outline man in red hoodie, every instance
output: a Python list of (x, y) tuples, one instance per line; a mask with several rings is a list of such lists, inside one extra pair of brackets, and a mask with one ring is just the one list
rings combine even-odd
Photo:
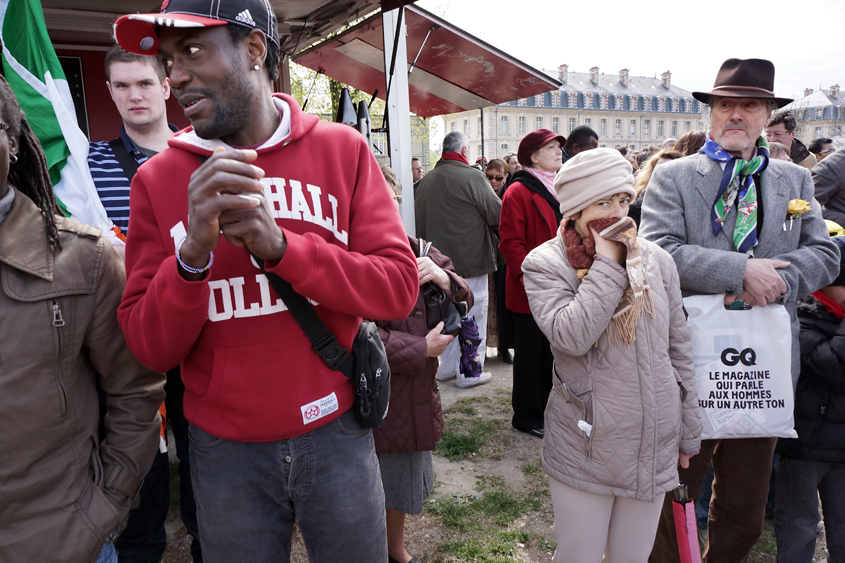
[(302, 113), (292, 97), (271, 93), (280, 55), (276, 18), (267, 0), (165, 0), (160, 14), (130, 14), (115, 23), (116, 40), (126, 51), (161, 56), (170, 75), (171, 87), (193, 125), (171, 137), (168, 148), (141, 166), (133, 181), (130, 217), (133, 229), (126, 248), (128, 283), (118, 317), (132, 351), (143, 363), (164, 369), (181, 362), (185, 390), (184, 407), (190, 426), (192, 469), (204, 559), (211, 562), (288, 560), (293, 524), (297, 519), (312, 562), (387, 561), (383, 496), (371, 431), (359, 427), (351, 410), (355, 396), (349, 379), (325, 365), (252, 258), (250, 252), (312, 302), (327, 328), (349, 349), (362, 318), (403, 319), (413, 307), (418, 293), (417, 265), (379, 167), (362, 137), (354, 129)]

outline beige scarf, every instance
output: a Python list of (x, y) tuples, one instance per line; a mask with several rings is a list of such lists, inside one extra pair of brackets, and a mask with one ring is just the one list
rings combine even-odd
[[(591, 227), (595, 229), (602, 238), (624, 244), (627, 250), (626, 267), (629, 282), (607, 328), (608, 339), (613, 345), (623, 344), (628, 348), (636, 339), (636, 323), (645, 314), (655, 318), (654, 306), (649, 283), (646, 276), (641, 252), (637, 240), (637, 226), (631, 217), (625, 217), (608, 225), (609, 219), (599, 219), (588, 224), (588, 232), (592, 232)], [(579, 281), (587, 274), (594, 260), (595, 254), (595, 242), (592, 236), (582, 239), (578, 236), (573, 223), (567, 217), (561, 223), (560, 234), (564, 244), (567, 256), (572, 266), (576, 268)]]

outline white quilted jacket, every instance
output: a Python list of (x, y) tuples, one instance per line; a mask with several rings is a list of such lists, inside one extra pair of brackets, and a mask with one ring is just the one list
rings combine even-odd
[[(567, 259), (560, 235), (533, 250), (523, 262), (524, 282), (533, 316), (550, 342), (555, 359), (554, 387), (546, 407), (543, 467), (547, 474), (568, 486), (595, 494), (608, 494), (648, 502), (676, 487), (678, 453), (695, 454), (699, 452), (701, 432), (692, 358), (676, 267), (669, 254), (653, 243), (638, 238), (654, 303), (655, 319), (647, 315), (637, 321), (636, 340), (629, 348), (609, 342), (605, 331), (629, 281), (623, 270), (597, 259), (579, 285), (576, 272)], [(592, 426), (589, 437), (579, 425), (580, 420)]]

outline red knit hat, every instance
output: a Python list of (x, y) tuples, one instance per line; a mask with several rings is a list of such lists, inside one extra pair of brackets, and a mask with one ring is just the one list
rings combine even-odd
[(524, 137), (520, 143), (517, 154), (518, 162), (525, 167), (533, 167), (531, 157), (534, 152), (554, 140), (558, 140), (562, 149), (566, 145), (566, 139), (562, 136), (558, 135), (547, 129), (540, 129), (530, 133)]

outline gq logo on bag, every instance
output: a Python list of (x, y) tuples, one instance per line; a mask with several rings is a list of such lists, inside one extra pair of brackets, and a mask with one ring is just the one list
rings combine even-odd
[(797, 438), (793, 423), (794, 405), (791, 372), (793, 360), (791, 321), (784, 305), (776, 304), (744, 310), (726, 310), (724, 304), (724, 294), (708, 295), (696, 295), (684, 298), (684, 307), (688, 313), (687, 324), (690, 336), (700, 419), (702, 424), (701, 439), (776, 437)]
[(726, 348), (721, 354), (721, 360), (724, 365), (729, 366), (736, 366), (739, 362), (748, 367), (756, 365), (756, 352), (751, 348), (746, 348), (740, 352), (733, 348)]

